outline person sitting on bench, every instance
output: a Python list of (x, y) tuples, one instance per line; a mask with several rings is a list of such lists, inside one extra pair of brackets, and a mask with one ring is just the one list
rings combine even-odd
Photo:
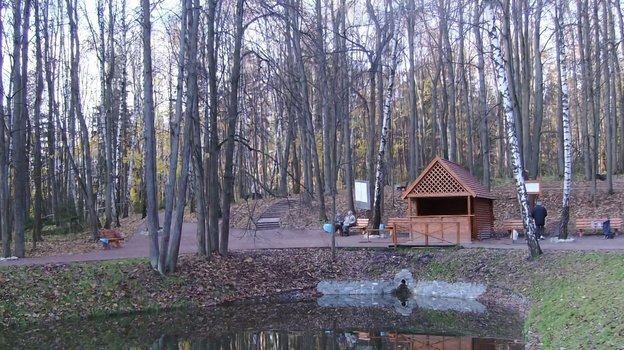
[(349, 236), (349, 228), (355, 225), (357, 220), (353, 212), (352, 211), (348, 211), (343, 223), (343, 231), (345, 236)]

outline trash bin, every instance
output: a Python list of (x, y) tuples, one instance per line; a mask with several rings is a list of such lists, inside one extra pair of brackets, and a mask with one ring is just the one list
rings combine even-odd
[(333, 233), (334, 230), (333, 229), (334, 227), (332, 226), (335, 226), (329, 223), (327, 223), (323, 225), (323, 230), (328, 233)]

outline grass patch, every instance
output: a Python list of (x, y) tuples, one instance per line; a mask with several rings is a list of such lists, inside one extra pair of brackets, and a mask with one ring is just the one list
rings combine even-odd
[(122, 314), (165, 309), (204, 307), (245, 298), (265, 297), (289, 290), (303, 290), (314, 287), (320, 280), (346, 280), (389, 279), (402, 269), (409, 269), (417, 280), (433, 280), (477, 282), (490, 286), (496, 297), (513, 304), (513, 294), (526, 296), (530, 300), (525, 329), (533, 331), (544, 349), (624, 349), (624, 324), (621, 312), (624, 308), (624, 254), (605, 252), (550, 252), (532, 261), (526, 261), (526, 251), (494, 249), (418, 249), (391, 251), (346, 249), (339, 252), (340, 259), (330, 262), (330, 249), (299, 249), (258, 252), (234, 253), (227, 257), (213, 256), (210, 261), (202, 257), (181, 257), (178, 272), (164, 278), (152, 271), (146, 259), (140, 259), (57, 265), (0, 268), (0, 325), (25, 325), (42, 320), (69, 319), (83, 319), (96, 315)]
[(526, 325), (537, 330), (544, 349), (624, 349), (624, 319), (622, 312), (624, 305), (622, 294), (624, 287), (624, 256), (618, 253), (577, 253), (566, 256), (557, 263), (562, 273), (544, 277), (541, 281), (535, 281), (532, 297), (532, 304)]

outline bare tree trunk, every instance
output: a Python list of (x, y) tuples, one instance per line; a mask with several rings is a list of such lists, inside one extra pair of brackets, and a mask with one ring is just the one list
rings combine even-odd
[[(615, 121), (619, 126), (619, 135), (615, 135), (620, 139), (618, 152), (620, 157), (617, 157), (617, 164), (616, 168), (618, 172), (624, 172), (624, 144), (621, 140), (624, 135), (624, 113), (619, 113), (619, 118)], [(624, 109), (624, 85), (622, 82), (622, 70), (618, 59), (614, 59), (614, 63), (616, 68), (618, 80), (618, 88), (620, 93), (619, 100), (620, 109)], [(624, 37), (624, 14), (622, 10), (622, 6), (619, 1), (615, 1), (616, 16), (618, 20), (619, 32), (620, 38)], [(624, 56), (624, 45), (619, 45), (622, 52), (621, 55)], [(613, 55), (617, 56), (615, 49)], [(615, 37), (615, 33), (613, 33), (613, 37)], [(615, 26), (615, 20), (613, 24)]]
[(41, 24), (40, 1), (37, 1), (35, 8), (35, 25), (36, 47), (36, 88), (34, 110), (34, 143), (33, 154), (34, 158), (33, 171), (33, 178), (35, 190), (34, 201), (34, 221), (32, 237), (33, 251), (37, 248), (37, 241), (41, 241), (43, 200), (42, 187), (42, 170), (41, 147), (41, 111), (42, 97), (44, 85), (43, 78), (43, 73), (41, 35), (42, 28)]
[[(510, 13), (510, 0), (504, 0), (503, 3), (504, 9), (503, 24), (501, 30), (501, 36), (504, 38), (508, 38), (506, 44), (502, 49), (507, 55), (508, 61), (505, 67), (507, 74), (509, 92), (509, 96), (512, 101), (512, 111), (514, 116), (514, 120), (518, 134), (518, 145), (522, 164), (521, 169), (525, 170), (525, 157), (527, 156), (524, 151), (524, 145), (523, 122), (521, 112), (519, 108), (521, 101), (518, 100), (519, 86), (517, 85), (520, 78), (515, 76), (517, 75), (519, 70), (516, 66), (518, 59), (518, 55), (513, 55), (514, 50), (513, 49), (512, 38), (515, 33), (516, 37), (519, 33), (512, 32), (510, 19), (513, 18), (517, 21), (519, 16), (512, 16)], [(504, 121), (505, 119), (505, 110), (500, 110)], [(519, 28), (519, 24), (515, 26)], [(502, 160), (499, 164), (502, 164)]]
[(217, 126), (218, 117), (217, 62), (217, 39), (215, 33), (215, 27), (216, 13), (218, 4), (218, 0), (209, 0), (208, 5), (207, 28), (207, 48), (208, 70), (209, 98), (209, 109), (210, 107), (208, 127), (209, 142), (208, 179), (208, 234), (206, 250), (208, 254), (219, 250), (219, 213), (221, 209), (220, 203), (219, 178), (219, 136)]
[[(540, 21), (542, 14), (542, 0), (537, 0), (534, 17), (535, 19), (535, 26), (533, 34), (533, 57), (535, 86), (534, 89), (534, 100), (535, 107), (533, 128), (531, 141), (529, 147), (531, 152), (530, 157), (531, 161), (529, 165), (529, 172), (532, 178), (536, 179), (539, 175), (539, 169), (541, 150), (541, 139), (543, 114), (543, 77), (541, 56), (540, 43), (541, 28)], [(528, 114), (522, 117), (528, 119)], [(527, 105), (530, 102), (526, 101)]]
[(448, 133), (450, 134), (448, 159), (453, 162), (458, 162), (457, 141), (457, 127), (456, 104), (456, 97), (455, 76), (452, 53), (452, 48), (450, 42), (448, 23), (447, 18), (449, 14), (444, 0), (439, 0), (438, 7), (440, 22), (441, 37), (442, 39), (441, 48), (442, 56), (444, 60), (444, 64), (448, 78), (446, 79), (445, 91), (448, 95), (446, 109), (447, 107), (449, 112), (448, 127)]
[(588, 6), (588, 0), (577, 0), (576, 4), (578, 13), (578, 30), (579, 52), (582, 80), (582, 103), (580, 104), (581, 126), (581, 145), (583, 154), (585, 179), (591, 179), (593, 167), (591, 160), (591, 145), (589, 127), (590, 116), (593, 115), (593, 108), (591, 108), (591, 96), (590, 91), (591, 87), (591, 71), (590, 54)]
[(198, 95), (197, 72), (198, 32), (199, 12), (200, 8), (197, 0), (186, 0), (185, 11), (189, 12), (186, 16), (189, 23), (187, 24), (190, 28), (188, 35), (187, 42), (189, 46), (188, 51), (188, 57), (187, 101), (188, 101), (184, 119), (184, 138), (182, 158), (182, 165), (178, 187), (175, 224), (168, 247), (163, 247), (163, 249), (168, 249), (166, 273), (175, 272), (178, 258), (181, 239), (181, 234), (186, 203), (191, 153), (191, 146), (193, 143), (193, 119), (196, 114), (198, 119)]
[[(327, 220), (324, 196), (323, 182), (318, 154), (310, 105), (310, 99), (308, 91), (308, 82), (303, 60), (303, 55), (301, 45), (301, 34), (297, 24), (298, 13), (294, 10), (300, 7), (300, 2), (291, 10), (291, 17), (293, 53), (295, 61), (295, 72), (298, 85), (301, 107), (300, 123), (299, 125), (301, 137), (301, 153), (304, 160), (304, 181), (305, 185), (304, 202), (308, 200), (307, 196), (312, 196), (315, 190), (317, 194), (319, 203), (319, 220), (323, 221)], [(313, 182), (316, 178), (316, 184)]]
[(409, 66), (408, 73), (409, 103), (409, 132), (408, 137), (409, 143), (408, 174), (410, 181), (414, 180), (418, 175), (420, 169), (419, 158), (419, 151), (418, 133), (419, 131), (416, 89), (415, 74), (415, 61), (414, 57), (415, 45), (414, 41), (415, 39), (415, 0), (408, 0), (407, 28), (408, 40), (408, 61)]
[[(510, 45), (509, 58), (513, 65), (512, 72), (514, 76), (509, 78), (514, 84), (514, 90), (518, 99), (518, 112), (517, 116), (521, 122), (516, 125), (522, 146), (521, 153), (523, 168), (525, 172), (531, 167), (532, 161), (531, 156), (533, 147), (531, 137), (530, 98), (531, 100), (531, 62), (532, 60), (528, 41), (529, 33), (528, 23), (529, 19), (528, 6), (528, 0), (512, 0), (512, 16), (514, 28), (513, 32), (514, 44)], [(533, 174), (529, 173), (528, 176), (533, 179)]]
[(487, 93), (485, 81), (485, 70), (484, 47), (481, 32), (480, 18), (482, 11), (482, 6), (475, 6), (473, 22), (473, 28), (477, 50), (477, 66), (479, 78), (479, 107), (481, 123), (481, 131), (480, 135), (481, 143), (481, 163), (483, 168), (482, 181), (485, 187), (489, 189), (491, 188), (490, 150), (489, 133), (488, 134), (489, 125), (488, 121), (489, 117), (489, 113), (487, 103)]
[(535, 222), (530, 218), (530, 214), (528, 202), (528, 197), (526, 189), (515, 126), (513, 111), (512, 100), (509, 94), (508, 81), (503, 61), (503, 57), (499, 39), (498, 29), (494, 19), (494, 5), (492, 0), (486, 0), (486, 19), (488, 34), (491, 41), (491, 48), (493, 52), (493, 60), (495, 65), (497, 82), (499, 90), (503, 97), (504, 106), (507, 125), (507, 136), (509, 143), (510, 152), (512, 156), (513, 170), (514, 176), (516, 183), (517, 196), (521, 209), (529, 249), (530, 257), (535, 258), (542, 253), (536, 234)]
[(333, 175), (335, 167), (335, 162), (334, 151), (335, 147), (334, 143), (336, 132), (336, 124), (333, 116), (329, 113), (330, 99), (328, 91), (329, 83), (327, 80), (327, 63), (324, 40), (325, 35), (323, 27), (324, 20), (321, 7), (321, 0), (315, 0), (315, 12), (316, 28), (315, 38), (317, 61), (317, 96), (316, 98), (317, 110), (321, 115), (323, 126), (322, 130), (323, 144), (323, 181), (325, 186), (323, 186), (328, 193), (335, 193), (336, 187), (335, 179)]
[(29, 169), (26, 138), (28, 121), (27, 92), (28, 35), (31, 1), (25, 0), (23, 7), (21, 0), (17, 0), (14, 5), (14, 53), (13, 82), (15, 93), (13, 104), (14, 127), (12, 148), (14, 169), (13, 181), (14, 197), (14, 223), (15, 245), (15, 255), (20, 258), (25, 256), (25, 233), (26, 217), (29, 195), (28, 187)]
[[(55, 126), (54, 120), (58, 118), (58, 111), (56, 103), (56, 99), (52, 63), (54, 58), (51, 48), (51, 43), (52, 39), (50, 35), (47, 25), (44, 29), (45, 44), (44, 45), (45, 63), (46, 81), (48, 96), (48, 122), (47, 137), (48, 141), (47, 164), (49, 171), (49, 195), (51, 199), (51, 213), (54, 219), (55, 223), (58, 223), (57, 212), (59, 204), (60, 189), (58, 185), (56, 170), (56, 147), (57, 149)], [(44, 9), (44, 23), (48, 23), (49, 16), (48, 12), (49, 8), (47, 0)]]
[(105, 227), (110, 227), (113, 219), (116, 215), (114, 188), (114, 176), (115, 172), (114, 168), (115, 128), (116, 122), (113, 111), (113, 82), (116, 62), (114, 36), (115, 22), (115, 18), (112, 11), (113, 1), (108, 1), (109, 16), (108, 31), (108, 60), (107, 58), (108, 71), (105, 78), (105, 87), (103, 104), (106, 111), (105, 118), (105, 130), (104, 134), (105, 154), (105, 195)]
[(144, 108), (145, 166), (145, 179), (147, 214), (147, 225), (150, 238), (150, 262), (151, 266), (154, 270), (158, 269), (159, 256), (158, 233), (159, 222), (157, 201), (156, 172), (156, 151), (154, 117), (153, 85), (152, 68), (151, 45), (151, 33), (150, 0), (142, 0), (142, 28), (143, 50), (143, 78)]
[(565, 240), (568, 236), (568, 225), (570, 217), (570, 199), (572, 179), (572, 145), (569, 106), (567, 73), (566, 50), (566, 46), (563, 28), (565, 28), (564, 21), (564, 9), (563, 0), (558, 0), (556, 8), (557, 12), (557, 37), (557, 56), (561, 87), (560, 96), (560, 110), (562, 118), (563, 132), (563, 138), (562, 143), (564, 147), (564, 174), (563, 189), (562, 214), (559, 238)]
[[(74, 168), (75, 176), (79, 178), (79, 181), (85, 195), (88, 214), (89, 225), (94, 239), (99, 237), (98, 229), (99, 225), (96, 208), (96, 197), (93, 191), (93, 185), (92, 162), (89, 132), (82, 109), (80, 90), (80, 82), (78, 74), (80, 59), (80, 44), (78, 36), (78, 27), (77, 2), (74, 0), (67, 0), (68, 10), (70, 21), (71, 61), (71, 107), (72, 112), (77, 118), (80, 128), (83, 153), (82, 161), (84, 165), (85, 172), (82, 178), (75, 162), (72, 159), (72, 164)], [(69, 150), (67, 154), (71, 156), (72, 150)]]
[[(115, 172), (117, 176), (117, 198), (116, 223), (119, 227), (119, 216), (128, 217), (129, 213), (129, 191), (124, 191), (128, 186), (125, 179), (132, 179), (128, 176), (129, 170), (125, 160), (128, 154), (130, 141), (128, 131), (129, 120), (128, 101), (128, 94), (127, 90), (128, 84), (128, 56), (127, 33), (129, 29), (126, 23), (126, 0), (122, 0), (122, 6), (121, 25), (122, 35), (121, 44), (122, 48), (121, 61), (122, 70), (121, 83), (121, 95), (120, 112), (117, 141), (118, 146)], [(132, 162), (132, 157), (129, 161)]]
[[(180, 40), (178, 60), (178, 67), (176, 93), (175, 113), (172, 120), (170, 116), (170, 148), (169, 169), (167, 181), (165, 200), (165, 209), (161, 240), (160, 245), (160, 253), (158, 271), (162, 274), (168, 273), (167, 266), (171, 233), (171, 229), (174, 206), (176, 202), (176, 186), (177, 182), (180, 132), (180, 125), (182, 118), (185, 74), (185, 70), (187, 59), (187, 46), (189, 41), (187, 37), (188, 21), (188, 12), (192, 10), (186, 0), (181, 3), (181, 21)], [(185, 197), (185, 193), (178, 192), (177, 197)], [(188, 139), (190, 134), (185, 133), (184, 137)]]
[[(348, 209), (355, 212), (354, 193), (354, 171), (352, 143), (351, 116), (349, 102), (350, 88), (346, 42), (346, 38), (336, 35), (336, 39), (339, 43), (335, 46), (340, 47), (338, 55), (338, 66), (339, 72), (337, 72), (339, 83), (338, 87), (340, 92), (337, 99), (336, 98), (338, 114), (342, 118), (343, 138), (343, 149), (345, 169), (345, 177), (347, 204)], [(342, 33), (346, 31), (346, 13), (347, 11), (346, 0), (340, 0), (340, 7), (338, 15), (338, 32)], [(335, 219), (336, 213), (334, 212), (331, 220)]]
[(593, 157), (592, 161), (593, 165), (592, 178), (592, 202), (595, 208), (598, 204), (597, 197), (597, 187), (596, 176), (599, 171), (600, 125), (600, 120), (601, 86), (602, 82), (601, 73), (601, 54), (600, 49), (601, 45), (600, 38), (600, 23), (598, 14), (599, 0), (594, 0), (593, 3), (592, 13), (594, 25), (594, 43), (595, 47), (594, 62), (595, 71), (593, 89), (594, 93), (592, 98), (593, 114), (593, 144), (592, 153)]
[(602, 65), (605, 73), (605, 85), (606, 91), (604, 95), (604, 113), (607, 116), (606, 121), (607, 137), (605, 141), (606, 151), (607, 192), (609, 195), (614, 193), (613, 181), (615, 150), (616, 146), (615, 133), (616, 126), (615, 119), (616, 110), (615, 102), (617, 99), (617, 95), (615, 91), (615, 70), (612, 62), (618, 57), (611, 58), (611, 54), (610, 50), (615, 50), (616, 44), (614, 38), (609, 39), (609, 29), (613, 20), (611, 6), (607, 4), (607, 0), (602, 0), (603, 18), (607, 18), (607, 23), (603, 23), (603, 36), (605, 43), (602, 47), (603, 49), (603, 61)]
[[(5, 131), (11, 127), (9, 118), (7, 118), (8, 114), (5, 110), (4, 101), (5, 92), (4, 87), (3, 75), (0, 73), (0, 239), (2, 240), (3, 248), (2, 257), (9, 257), (11, 254), (11, 232), (9, 228), (9, 198), (10, 194), (8, 185), (9, 181), (8, 165), (9, 155), (8, 157), (9, 134)], [(0, 67), (3, 67), (4, 59), (4, 50), (0, 50)], [(4, 26), (3, 21), (0, 21), (0, 33), (4, 33)], [(4, 35), (0, 35), (0, 47), (4, 47), (3, 44)], [(3, 18), (3, 14), (4, 6), (0, 6), (0, 18)]]
[[(285, 141), (283, 145), (283, 151), (280, 164), (279, 165), (280, 172), (279, 187), (279, 191), (280, 195), (288, 195), (288, 167), (290, 155), (291, 143), (293, 142), (292, 119), (289, 113), (286, 117), (282, 116), (280, 123), (280, 127), (282, 134), (285, 133), (286, 135)], [(285, 119), (289, 121), (284, 127)]]
[(230, 80), (230, 91), (228, 113), (227, 112), (228, 120), (226, 138), (227, 136), (225, 155), (225, 169), (223, 177), (223, 193), (222, 224), (220, 233), (219, 252), (223, 255), (227, 255), (229, 242), (230, 208), (232, 202), (234, 178), (233, 168), (236, 126), (238, 119), (238, 94), (241, 71), (241, 50), (244, 33), (243, 22), (243, 12), (244, 0), (236, 0), (234, 47)]
[(465, 163), (466, 163), (470, 172), (474, 174), (474, 147), (473, 124), (473, 115), (471, 107), (470, 109), (469, 90), (469, 85), (467, 75), (469, 71), (464, 52), (465, 50), (465, 38), (467, 33), (464, 29), (464, 3), (460, 1), (458, 12), (459, 10), (459, 57), (458, 57), (460, 66), (459, 73), (460, 73), (461, 91), (461, 115), (463, 115), (466, 120), (466, 127), (467, 131), (465, 143), (467, 147)]

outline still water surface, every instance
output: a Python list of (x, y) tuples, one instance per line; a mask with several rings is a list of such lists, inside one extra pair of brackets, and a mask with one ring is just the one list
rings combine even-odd
[(321, 307), (315, 302), (279, 304), (243, 305), (152, 314), (133, 314), (70, 322), (58, 322), (32, 325), (18, 329), (10, 329), (0, 333), (0, 349), (126, 349), (181, 350), (278, 349), (381, 349), (508, 350), (525, 349), (522, 340), (522, 319), (520, 315), (500, 307), (489, 305), (481, 312), (438, 311), (415, 307), (408, 316), (388, 307), (345, 308), (335, 307)]

